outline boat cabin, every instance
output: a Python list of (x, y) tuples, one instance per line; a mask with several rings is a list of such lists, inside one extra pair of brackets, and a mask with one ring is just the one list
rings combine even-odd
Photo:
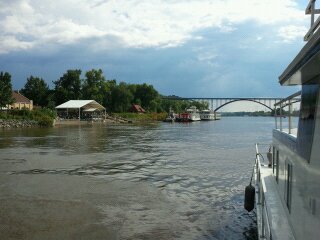
[[(319, 239), (320, 213), (320, 98), (320, 33), (318, 29), (320, 24), (320, 17), (314, 22), (314, 13), (320, 13), (320, 10), (315, 9), (315, 1), (311, 0), (306, 10), (306, 14), (312, 14), (312, 25), (305, 38), (307, 43), (280, 76), (279, 81), (282, 86), (301, 85), (300, 91), (275, 104), (275, 123), (276, 127), (273, 131), (273, 141), (270, 148), (270, 161), (271, 165), (263, 163), (262, 152), (263, 145), (257, 145), (256, 153), (256, 207), (259, 239), (302, 239), (306, 240)], [(293, 127), (292, 105), (300, 102), (300, 109), (297, 128)], [(284, 109), (287, 109), (287, 118), (283, 119)]]

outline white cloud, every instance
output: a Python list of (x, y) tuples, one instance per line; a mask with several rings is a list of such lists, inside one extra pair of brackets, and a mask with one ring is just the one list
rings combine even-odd
[(302, 39), (302, 37), (306, 34), (308, 30), (306, 27), (302, 26), (288, 25), (289, 26), (284, 26), (279, 29), (278, 34), (284, 42), (291, 42), (296, 39)]
[[(201, 0), (104, 0), (89, 1), (85, 0), (57, 0), (53, 1), (45, 0), (15, 0), (8, 3), (0, 2), (0, 27), (2, 31), (0, 35), (3, 39), (15, 39), (14, 43), (1, 46), (2, 52), (8, 52), (46, 44), (69, 44), (85, 38), (108, 38), (112, 36), (120, 40), (125, 47), (170, 47), (180, 45), (187, 41), (199, 37), (192, 35), (197, 31), (210, 27), (215, 27), (221, 32), (228, 32), (237, 30), (237, 25), (249, 21), (264, 25), (274, 24), (281, 27), (278, 36), (285, 40), (292, 39), (294, 31), (281, 30), (289, 23), (293, 26), (301, 26), (303, 11), (298, 10), (294, 0)], [(21, 37), (28, 38), (28, 42), (16, 40)]]
[(207, 51), (209, 52), (204, 52), (199, 54), (198, 57), (197, 57), (199, 61), (205, 61), (209, 62), (215, 59), (218, 55), (214, 53)]
[(14, 36), (0, 36), (0, 54), (4, 54), (15, 50), (23, 50), (32, 48), (34, 44), (31, 42), (30, 42), (19, 40)]
[(80, 25), (73, 22), (72, 20), (68, 19), (62, 19), (60, 20), (52, 23), (48, 25), (42, 26), (38, 28), (38, 34), (40, 34), (44, 33), (43, 40), (46, 41), (62, 43), (71, 43), (79, 39), (83, 38), (96, 37), (105, 35), (105, 33), (104, 32), (99, 30), (92, 26), (86, 25)]

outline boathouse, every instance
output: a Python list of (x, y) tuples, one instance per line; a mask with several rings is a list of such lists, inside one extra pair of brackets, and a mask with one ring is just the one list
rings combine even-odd
[(56, 106), (56, 107), (58, 114), (58, 116), (61, 120), (70, 119), (87, 120), (92, 119), (90, 120), (99, 119), (104, 119), (106, 115), (106, 109), (101, 105), (97, 102), (93, 100), (70, 100), (58, 106)]

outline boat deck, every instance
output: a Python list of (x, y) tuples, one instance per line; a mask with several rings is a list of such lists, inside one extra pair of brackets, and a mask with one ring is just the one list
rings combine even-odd
[(259, 158), (258, 161), (259, 166), (255, 169), (256, 183), (256, 201), (257, 219), (258, 223), (258, 227), (259, 239), (270, 239), (275, 240), (279, 239), (284, 240), (295, 239), (291, 228), (286, 215), (286, 209), (285, 209), (277, 189), (277, 183), (272, 173), (272, 169), (266, 165), (261, 164)]
[(283, 129), (283, 132), (291, 136), (292, 137), (297, 138), (298, 129), (297, 128), (293, 128), (293, 130), (292, 128), (289, 134), (289, 129)]

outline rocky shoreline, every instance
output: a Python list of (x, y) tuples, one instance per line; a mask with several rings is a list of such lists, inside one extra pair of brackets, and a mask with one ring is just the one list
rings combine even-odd
[(39, 125), (38, 121), (32, 120), (25, 120), (7, 119), (0, 119), (0, 129), (3, 128), (1, 129), (19, 128), (26, 128), (35, 127), (39, 126)]
[[(0, 119), (0, 129), (22, 128), (39, 127), (40, 125), (38, 121), (32, 120), (28, 120), (8, 119)], [(105, 120), (102, 122), (107, 123), (132, 123), (132, 121), (119, 117), (117, 117), (107, 116)], [(73, 120), (58, 120), (56, 119), (53, 124), (53, 126), (58, 125), (68, 125), (79, 124), (78, 120), (71, 121)], [(80, 124), (85, 124), (92, 123), (95, 121), (81, 121)]]

